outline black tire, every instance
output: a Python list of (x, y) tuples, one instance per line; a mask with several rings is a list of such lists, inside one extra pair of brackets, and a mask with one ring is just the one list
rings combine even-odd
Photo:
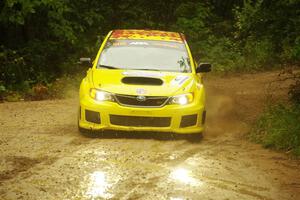
[(97, 137), (97, 135), (94, 131), (80, 127), (79, 124), (79, 120), (78, 122), (78, 130), (80, 133), (82, 135), (86, 137), (93, 138)]
[(89, 132), (89, 130), (82, 128), (78, 125), (78, 130), (81, 134), (85, 134), (85, 133)]
[(199, 133), (198, 133), (187, 135), (187, 140), (192, 143), (198, 143), (202, 141), (203, 137), (203, 133), (201, 132)]

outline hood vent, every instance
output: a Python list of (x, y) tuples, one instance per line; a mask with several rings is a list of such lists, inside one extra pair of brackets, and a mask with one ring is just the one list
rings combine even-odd
[(141, 85), (162, 85), (163, 83), (163, 81), (162, 80), (158, 78), (146, 77), (124, 77), (122, 80), (122, 81), (124, 84)]

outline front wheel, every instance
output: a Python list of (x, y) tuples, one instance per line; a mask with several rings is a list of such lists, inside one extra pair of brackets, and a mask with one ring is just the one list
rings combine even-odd
[(201, 142), (201, 141), (203, 138), (203, 134), (204, 133), (200, 132), (198, 133), (187, 135), (187, 138), (186, 138), (189, 142), (193, 143), (197, 143)]
[(95, 138), (99, 137), (99, 134), (96, 132), (92, 130), (81, 128), (78, 124), (78, 131), (84, 136), (90, 138)]
[(78, 130), (81, 134), (85, 134), (85, 133), (89, 132), (89, 130), (82, 128), (78, 125)]

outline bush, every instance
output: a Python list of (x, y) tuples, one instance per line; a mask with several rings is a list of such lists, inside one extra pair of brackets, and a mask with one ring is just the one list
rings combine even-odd
[(203, 62), (209, 62), (213, 64), (214, 66), (214, 71), (220, 72), (231, 71), (241, 70), (245, 68), (245, 64), (244, 57), (242, 56), (237, 44), (237, 43), (225, 37), (221, 37), (219, 38), (212, 35), (208, 37), (208, 39), (204, 41), (196, 42), (194, 46), (194, 51), (197, 56), (195, 57), (200, 57), (200, 61)]
[(290, 94), (290, 100), (294, 102), (295, 103), (300, 104), (300, 73), (299, 71), (297, 72), (291, 72), (292, 76), (291, 78), (294, 82), (290, 87), (289, 96)]
[(245, 58), (246, 65), (250, 68), (255, 69), (260, 69), (262, 66), (267, 67), (267, 65), (271, 65), (275, 62), (274, 45), (272, 41), (267, 38), (263, 38), (259, 39), (250, 37), (246, 39), (245, 45), (243, 51), (243, 55)]
[(268, 0), (220, 1), (211, 0), (205, 1), (185, 0), (169, 1), (148, 1), (144, 0), (137, 2), (133, 0), (108, 2), (79, 0), (75, 1), (45, 0), (41, 1), (5, 0), (0, 3), (1, 10), (0, 15), (0, 84), (8, 90), (17, 90), (40, 83), (47, 85), (57, 78), (64, 74), (70, 74), (81, 69), (73, 66), (79, 56), (95, 56), (100, 44), (95, 45), (91, 44), (112, 29), (127, 28), (152, 29), (160, 29), (185, 33), (195, 57), (200, 57), (202, 62), (213, 62), (215, 71), (246, 71), (263, 69), (274, 64), (291, 63), (296, 64), (300, 62), (300, 33), (299, 0), (272, 1)]
[(267, 39), (258, 40), (256, 39), (248, 38), (245, 44), (236, 41), (227, 37), (218, 37), (211, 35), (208, 39), (204, 41), (198, 42), (193, 47), (196, 53), (202, 60), (211, 62), (214, 66), (214, 70), (222, 72), (243, 71), (250, 71), (259, 70), (265, 68), (273, 63), (275, 59), (273, 43)]
[(25, 90), (35, 84), (39, 83), (48, 84), (54, 80), (57, 77), (64, 73), (69, 73), (74, 72), (78, 68), (74, 68), (75, 62), (73, 57), (68, 56), (70, 49), (66, 48), (61, 48), (57, 42), (52, 42), (32, 41), (24, 47), (14, 50), (6, 48), (2, 46), (0, 57), (0, 73), (1, 83), (9, 90), (16, 90), (20, 91)]
[(235, 37), (244, 44), (244, 52), (247, 59), (247, 64), (249, 59), (253, 60), (254, 68), (263, 67), (274, 63), (274, 61), (278, 63), (296, 63), (300, 61), (300, 40), (299, 36), (300, 30), (300, 22), (299, 11), (300, 1), (296, 0), (284, 1), (256, 0), (258, 1), (245, 0), (243, 7), (237, 7), (234, 9), (235, 17)]
[(257, 142), (261, 143), (266, 147), (274, 148), (278, 150), (291, 151), (295, 155), (300, 156), (300, 104), (288, 105), (284, 105), (280, 104), (273, 106), (269, 106), (265, 112), (261, 116), (257, 121), (250, 135), (251, 139)]
[(1, 84), (3, 84), (3, 86), (8, 87), (12, 85), (16, 85), (19, 84), (24, 81), (23, 77), (27, 75), (24, 72), (25, 64), (23, 56), (20, 55), (19, 52), (13, 50), (7, 49), (5, 49), (2, 45), (0, 48), (0, 76)]

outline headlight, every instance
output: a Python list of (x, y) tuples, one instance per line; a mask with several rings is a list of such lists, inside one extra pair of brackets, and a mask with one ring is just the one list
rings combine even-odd
[(171, 97), (169, 103), (170, 104), (174, 104), (185, 105), (191, 103), (193, 100), (193, 94), (191, 93), (187, 93), (189, 94), (184, 94)]
[(92, 98), (98, 101), (114, 101), (114, 98), (113, 94), (112, 94), (108, 92), (103, 91), (95, 89), (91, 89), (90, 92), (91, 99)]

